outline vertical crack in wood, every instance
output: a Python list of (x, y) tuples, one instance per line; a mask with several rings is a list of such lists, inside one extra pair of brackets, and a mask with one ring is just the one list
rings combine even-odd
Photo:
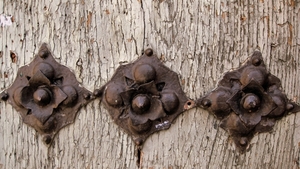
[(142, 162), (141, 159), (142, 158), (141, 155), (142, 155), (141, 150), (142, 149), (141, 146), (136, 146), (136, 150), (135, 154), (137, 158), (137, 159), (136, 163), (139, 169), (141, 165), (142, 167), (141, 162)]

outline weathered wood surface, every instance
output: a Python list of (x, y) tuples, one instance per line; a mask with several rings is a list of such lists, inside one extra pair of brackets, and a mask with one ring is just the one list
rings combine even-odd
[[(12, 15), (14, 21), (11, 26), (0, 27), (0, 63), (0, 92), (11, 85), (15, 77), (18, 68), (30, 62), (42, 42), (49, 43), (57, 61), (73, 69), (82, 85), (91, 91), (106, 83), (119, 65), (135, 60), (147, 46), (151, 46), (165, 64), (179, 74), (184, 91), (192, 99), (198, 98), (214, 88), (224, 72), (241, 65), (256, 48), (262, 52), (265, 62), (271, 73), (282, 79), (282, 86), (288, 97), (299, 103), (300, 99), (300, 56), (300, 2), (293, 0), (256, 1), (184, 0), (134, 0), (129, 2), (121, 0), (101, 1), (76, 0), (71, 2), (61, 0), (41, 1), (29, 0), (25, 1), (3, 0), (0, 3), (0, 14)], [(249, 151), (244, 154), (237, 153), (226, 132), (218, 127), (219, 121), (207, 112), (200, 109), (193, 109), (180, 116), (169, 130), (154, 134), (144, 144), (141, 157), (141, 168), (300, 168), (300, 114), (289, 115), (276, 124), (273, 132), (257, 135), (252, 139)], [(19, 114), (7, 103), (0, 101), (0, 169), (19, 168), (136, 168), (135, 147), (130, 137), (115, 125), (104, 108), (96, 100), (80, 110), (76, 122), (61, 130), (57, 135), (52, 146), (48, 148), (41, 142), (41, 137), (31, 128), (23, 124)], [(14, 64), (10, 57), (10, 50), (17, 54), (17, 60)]]

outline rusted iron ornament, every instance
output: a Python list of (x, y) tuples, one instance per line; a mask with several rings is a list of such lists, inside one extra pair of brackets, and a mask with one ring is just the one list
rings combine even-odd
[(272, 130), (276, 120), (278, 120), (289, 112), (295, 112), (300, 111), (300, 107), (296, 104), (288, 100), (286, 96), (282, 91), (281, 87), (281, 83), (279, 79), (267, 71), (263, 61), (261, 53), (256, 51), (248, 61), (247, 63), (238, 69), (233, 71), (227, 72), (219, 83), (217, 88), (204, 97), (197, 100), (196, 104), (214, 114), (217, 118), (221, 120), (221, 127), (228, 131), (230, 135), (233, 139), (237, 147), (241, 152), (245, 151), (251, 139), (254, 135), (256, 133), (266, 132)]
[(128, 133), (131, 135), (136, 145), (141, 146), (148, 136), (155, 132), (169, 128), (171, 124), (178, 115), (184, 111), (193, 107), (193, 102), (187, 98), (181, 88), (177, 74), (162, 64), (158, 58), (153, 53), (153, 49), (147, 49), (143, 55), (135, 62), (125, 65), (120, 66), (116, 71), (112, 78), (102, 89), (96, 90), (96, 95), (103, 97), (103, 101), (114, 121)]
[(54, 59), (46, 44), (42, 44), (34, 60), (28, 65), (21, 67), (18, 71), (17, 76), (13, 84), (5, 91), (1, 93), (1, 100), (8, 100), (11, 105), (19, 112), (24, 122), (37, 130), (41, 134), (44, 136), (43, 141), (47, 144), (51, 143), (55, 134), (62, 128), (68, 124), (74, 122), (78, 109), (89, 101), (92, 93), (81, 87), (79, 85), (74, 74), (66, 67), (59, 64)]
[(1, 99), (9, 102), (21, 115), (24, 122), (34, 128), (44, 136), (44, 142), (49, 145), (58, 131), (65, 126), (73, 122), (80, 107), (85, 105), (95, 97), (99, 97), (102, 101), (116, 124), (125, 130), (131, 136), (138, 147), (142, 146), (147, 137), (156, 132), (169, 128), (179, 114), (196, 106), (206, 109), (221, 120), (221, 127), (228, 131), (241, 153), (245, 151), (255, 133), (271, 131), (275, 122), (288, 113), (300, 111), (300, 106), (290, 101), (282, 91), (281, 86), (281, 81), (267, 71), (260, 52), (255, 52), (252, 56), (244, 65), (237, 69), (226, 73), (216, 88), (205, 96), (199, 99), (195, 103), (186, 96), (181, 88), (177, 74), (164, 66), (151, 49), (147, 49), (141, 57), (132, 63), (120, 66), (115, 73), (110, 81), (92, 93), (80, 86), (74, 74), (66, 67), (56, 62), (46, 44), (42, 44), (35, 59), (28, 65), (21, 67), (13, 84), (5, 91), (1, 93)]

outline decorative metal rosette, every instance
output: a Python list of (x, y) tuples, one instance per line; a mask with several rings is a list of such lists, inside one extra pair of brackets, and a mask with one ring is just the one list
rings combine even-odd
[(233, 71), (227, 72), (219, 83), (217, 88), (202, 98), (197, 100), (197, 105), (208, 110), (221, 120), (221, 127), (228, 131), (239, 149), (243, 152), (247, 147), (254, 134), (260, 132), (266, 132), (272, 130), (276, 120), (290, 112), (296, 112), (300, 110), (298, 105), (288, 100), (286, 96), (281, 89), (281, 83), (279, 79), (267, 71), (263, 61), (261, 53), (256, 51), (248, 61), (247, 63), (238, 69)]
[(191, 108), (193, 103), (192, 101), (188, 100), (181, 88), (177, 74), (162, 64), (158, 58), (153, 53), (152, 49), (147, 49), (144, 55), (142, 56), (136, 61), (130, 64), (120, 66), (116, 71), (111, 80), (100, 90), (96, 91), (97, 95), (103, 97), (103, 101), (114, 121), (128, 133), (132, 136), (137, 146), (138, 145), (142, 145), (146, 138), (153, 133), (160, 130), (168, 129), (175, 118), (185, 110)]
[(55, 134), (63, 127), (73, 122), (76, 116), (77, 111), (82, 105), (87, 103), (90, 99), (91, 93), (82, 87), (80, 87), (75, 75), (66, 67), (59, 64), (54, 59), (46, 44), (42, 44), (36, 57), (30, 64), (22, 67), (18, 71), (17, 76), (13, 84), (5, 91), (1, 95), (2, 100), (8, 100), (11, 105), (20, 113), (22, 118), (25, 123), (31, 126), (44, 136), (44, 141), (47, 145), (51, 143)]

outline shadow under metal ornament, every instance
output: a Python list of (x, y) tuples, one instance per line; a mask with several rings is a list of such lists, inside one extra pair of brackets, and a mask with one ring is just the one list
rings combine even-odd
[(241, 152), (245, 151), (254, 134), (258, 133), (271, 131), (277, 119), (278, 120), (289, 112), (295, 112), (300, 111), (300, 107), (296, 104), (288, 100), (286, 96), (282, 91), (281, 86), (281, 81), (276, 77), (267, 71), (263, 61), (261, 53), (256, 51), (247, 62), (247, 63), (238, 69), (233, 71), (227, 72), (219, 83), (217, 88), (202, 98), (198, 99), (196, 102), (197, 105), (213, 113), (217, 118), (221, 120), (221, 127), (228, 131), (237, 147)]
[(136, 145), (141, 146), (147, 137), (153, 133), (161, 130), (168, 129), (176, 117), (184, 111), (193, 107), (193, 102), (187, 98), (181, 88), (177, 74), (162, 64), (158, 58), (153, 53), (152, 49), (147, 49), (143, 55), (139, 59), (132, 63), (120, 66), (116, 71), (111, 80), (101, 89), (95, 91), (94, 95), (101, 97), (104, 104), (115, 122), (129, 134), (131, 135)]
[(50, 144), (52, 142), (53, 138), (58, 131), (66, 125), (74, 122), (78, 109), (90, 100), (91, 93), (87, 90), (80, 86), (75, 76), (68, 68), (57, 63), (54, 59), (46, 44), (42, 44), (36, 57), (30, 64), (22, 67), (18, 71), (17, 76), (13, 84), (5, 91), (1, 95), (1, 99), (6, 100), (20, 113), (22, 118), (25, 123), (31, 126), (44, 136), (43, 140), (46, 144)]

